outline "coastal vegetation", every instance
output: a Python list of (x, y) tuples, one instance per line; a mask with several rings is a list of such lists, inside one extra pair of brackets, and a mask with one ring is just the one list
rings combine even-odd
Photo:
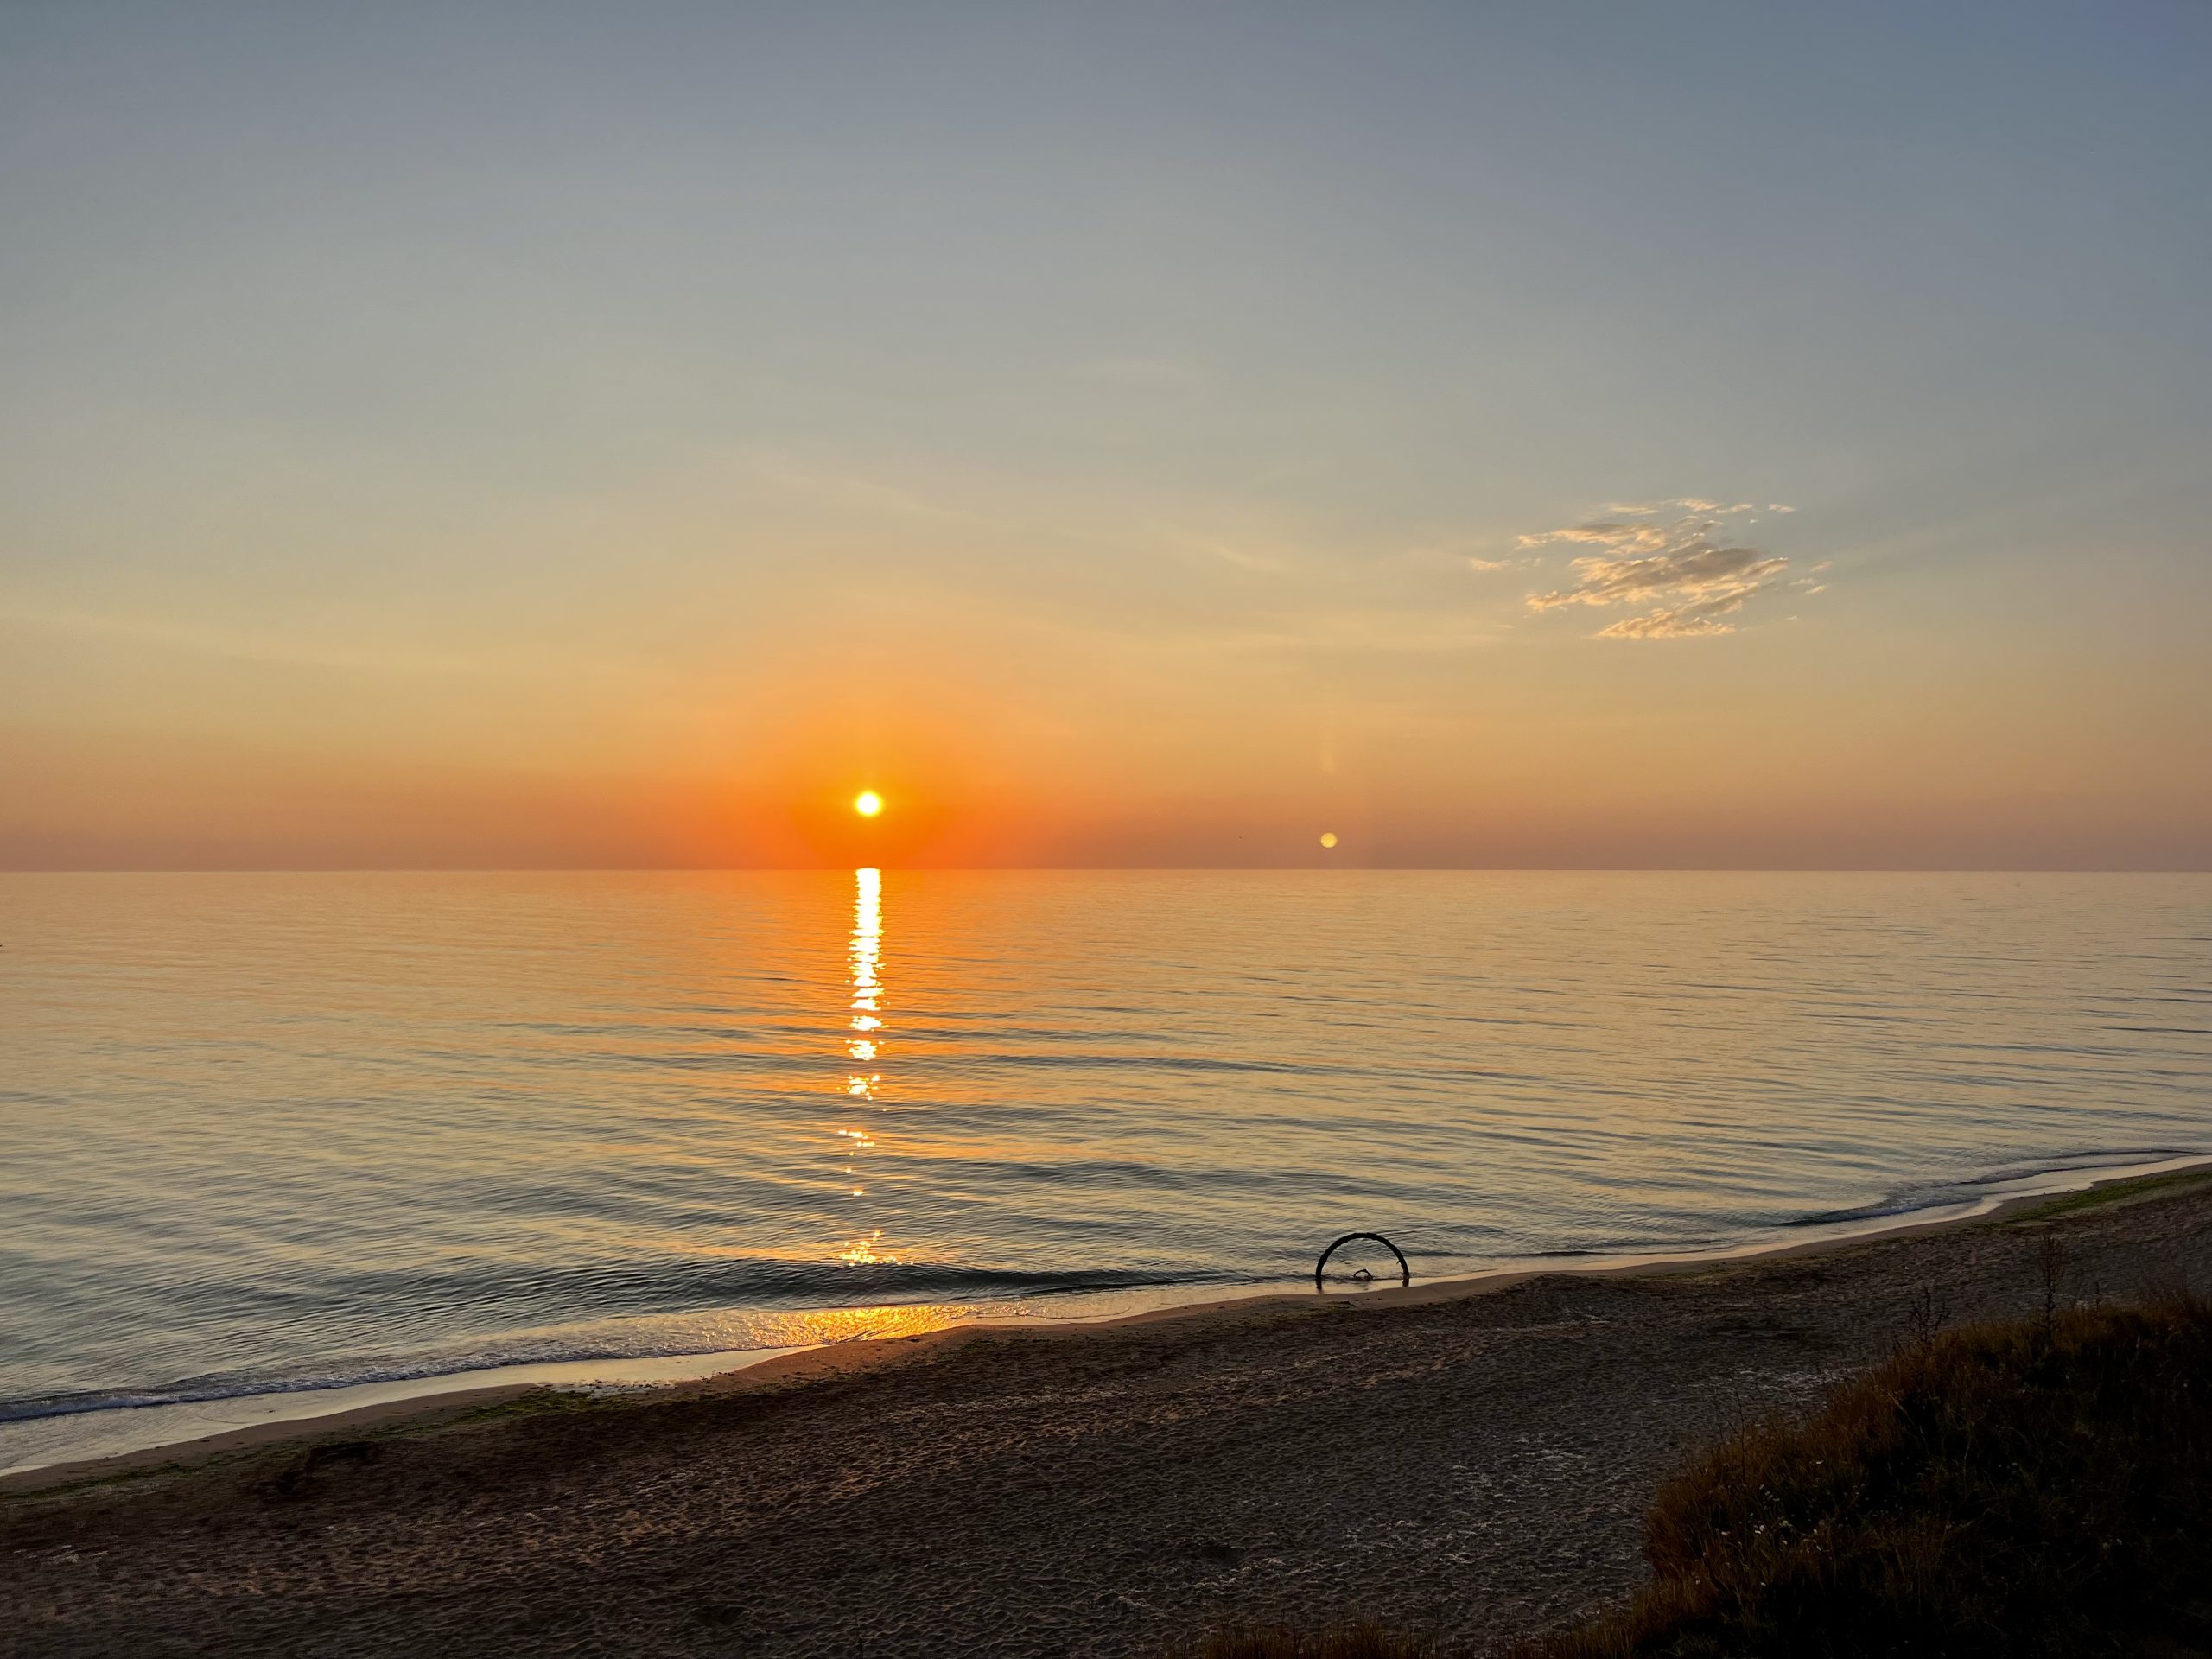
[(2138, 1203), (2212, 1185), (2212, 1170), (2191, 1168), (2156, 1175), (2103, 1183), (2059, 1196), (2010, 1217), (2012, 1224), (2034, 1224), (2094, 1209)]
[[(2145, 1305), (2052, 1308), (2036, 1318), (1933, 1333), (1840, 1387), (1808, 1419), (1758, 1424), (1717, 1446), (1662, 1487), (1645, 1522), (1650, 1580), (1625, 1608), (1516, 1649), (1517, 1659), (1727, 1659), (1749, 1656), (2193, 1654), (2212, 1652), (2212, 1303), (2177, 1292)], [(1350, 1626), (1324, 1633), (1225, 1632), (1199, 1644), (1198, 1659), (1420, 1659), (1452, 1650), (1432, 1637)]]

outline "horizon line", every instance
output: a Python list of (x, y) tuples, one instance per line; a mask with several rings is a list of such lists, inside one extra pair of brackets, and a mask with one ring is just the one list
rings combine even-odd
[(2212, 874), (2212, 863), (2184, 866), (2050, 865), (1791, 864), (1335, 864), (1318, 862), (1293, 864), (1075, 864), (964, 865), (929, 863), (852, 865), (838, 863), (732, 865), (684, 864), (168, 865), (35, 865), (0, 867), (0, 875), (509, 874), (831, 874), (865, 868), (939, 874), (1679, 874), (2190, 875)]

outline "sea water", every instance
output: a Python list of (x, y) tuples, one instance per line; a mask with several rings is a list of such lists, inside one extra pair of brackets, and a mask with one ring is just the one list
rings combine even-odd
[(1065, 1318), (1294, 1281), (1338, 1233), (1384, 1232), (1427, 1279), (1510, 1262), (1748, 1244), (1817, 1224), (1955, 1205), (1976, 1192), (2212, 1152), (2212, 876), (1396, 873), (944, 873), (0, 875), (0, 1469), (93, 1446), (121, 1412), (527, 1367), (630, 1361), (643, 1376), (711, 1368), (721, 1356), (989, 1318)]

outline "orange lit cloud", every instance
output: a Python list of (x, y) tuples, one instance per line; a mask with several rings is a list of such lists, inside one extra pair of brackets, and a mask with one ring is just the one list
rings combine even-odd
[[(1573, 559), (1574, 587), (1528, 595), (1529, 608), (1540, 612), (1571, 606), (1654, 606), (1599, 629), (1597, 638), (1643, 639), (1689, 638), (1733, 632), (1747, 601), (1781, 582), (1789, 559), (1748, 546), (1715, 542), (1726, 518), (1753, 512), (1754, 504), (1720, 505), (1693, 497), (1647, 505), (1615, 506), (1613, 518), (1519, 537), (1521, 545), (1530, 548), (1561, 543), (1606, 550)], [(1690, 515), (1662, 524), (1645, 517), (1669, 507), (1689, 507)]]

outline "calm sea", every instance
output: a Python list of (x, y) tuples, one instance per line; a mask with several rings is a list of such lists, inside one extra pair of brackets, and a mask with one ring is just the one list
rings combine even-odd
[(988, 1315), (1045, 1316), (1294, 1280), (1336, 1233), (1385, 1231), (1428, 1277), (1543, 1254), (1711, 1248), (1827, 1219), (1955, 1203), (1986, 1184), (2212, 1152), (2212, 877), (1420, 874), (954, 874), (950, 873), (0, 876), (0, 1433), (55, 1416), (540, 1362), (758, 1349)]

